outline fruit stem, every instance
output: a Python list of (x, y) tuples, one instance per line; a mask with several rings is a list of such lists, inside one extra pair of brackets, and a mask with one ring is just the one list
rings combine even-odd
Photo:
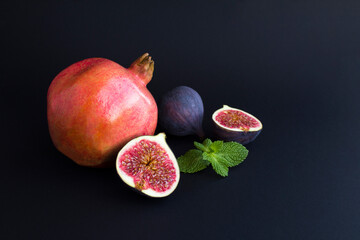
[(133, 62), (128, 69), (134, 73), (146, 86), (149, 83), (152, 78), (154, 69), (154, 62), (151, 58), (148, 53), (146, 53), (144, 54)]

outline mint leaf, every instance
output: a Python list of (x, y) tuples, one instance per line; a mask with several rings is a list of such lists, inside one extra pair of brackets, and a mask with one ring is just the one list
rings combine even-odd
[(198, 142), (194, 141), (194, 146), (198, 149), (204, 152), (209, 152), (210, 151), (209, 148)]
[(216, 173), (217, 173), (223, 177), (224, 177), (228, 176), (228, 167), (225, 166), (217, 162), (212, 162), (212, 164), (211, 162), (212, 166)]
[(181, 156), (177, 159), (178, 161), (179, 167), (181, 172), (188, 173), (194, 173), (202, 170), (206, 168), (209, 164), (209, 162), (204, 160), (202, 156), (202, 151), (196, 149), (192, 149), (187, 152), (182, 156)]
[(210, 146), (213, 142), (208, 138), (204, 140), (202, 144), (207, 148), (211, 147)]
[(228, 176), (228, 168), (233, 167), (239, 164), (246, 158), (248, 154), (248, 150), (242, 145), (236, 142), (229, 142), (217, 141), (213, 142), (209, 139), (205, 139), (203, 142), (204, 143), (194, 142), (194, 145), (197, 149), (190, 150), (183, 155), (178, 158), (179, 167), (181, 172), (188, 173), (194, 173), (200, 171), (204, 169), (211, 164), (213, 169), (220, 175), (224, 177)]
[(226, 159), (228, 168), (229, 167), (233, 167), (241, 163), (248, 155), (248, 150), (242, 145), (236, 142), (225, 142), (220, 150), (216, 153), (217, 155), (218, 156), (223, 158)]
[(224, 176), (222, 177), (228, 176), (228, 171), (227, 160), (221, 156), (216, 155), (218, 154), (212, 153), (208, 153), (204, 152), (202, 155), (204, 159), (209, 161), (211, 164), (213, 168), (219, 175)]
[(210, 149), (214, 152), (218, 152), (223, 146), (224, 142), (223, 144), (223, 141), (217, 141), (213, 142), (210, 146)]

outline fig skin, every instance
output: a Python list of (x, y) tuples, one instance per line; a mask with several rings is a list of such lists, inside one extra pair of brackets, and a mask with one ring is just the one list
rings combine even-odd
[(159, 123), (163, 130), (168, 133), (175, 136), (184, 136), (191, 135), (195, 134), (201, 138), (203, 138), (204, 134), (202, 126), (204, 110), (203, 102), (199, 94), (193, 89), (189, 87), (185, 86), (180, 86), (175, 88), (164, 94), (159, 105)]
[(261, 130), (255, 131), (247, 131), (237, 132), (228, 130), (221, 127), (215, 123), (213, 121), (213, 131), (216, 137), (222, 140), (227, 141), (234, 141), (244, 145), (249, 143), (255, 140), (259, 134), (260, 134)]
[(147, 83), (151, 80), (154, 68), (154, 63), (149, 54), (145, 53), (141, 57), (134, 61), (128, 69), (110, 60), (103, 58), (89, 58), (73, 64), (63, 70), (54, 78), (49, 87), (47, 97), (47, 111), (48, 125), (51, 138), (56, 148), (79, 165), (93, 167), (112, 167), (118, 151), (129, 141), (138, 136), (154, 134), (157, 123), (157, 106), (153, 97), (146, 87)]
[[(257, 118), (250, 114), (242, 110), (230, 107), (224, 104), (223, 108), (217, 110), (213, 113), (212, 120), (212, 124), (213, 134), (219, 139), (226, 141), (234, 141), (244, 145), (249, 143), (255, 140), (262, 130), (262, 123)], [(257, 121), (260, 125), (259, 127), (255, 128), (250, 128), (249, 130), (233, 129), (229, 129), (221, 125), (215, 121), (215, 117), (223, 110), (232, 110), (239, 111), (251, 117)]]

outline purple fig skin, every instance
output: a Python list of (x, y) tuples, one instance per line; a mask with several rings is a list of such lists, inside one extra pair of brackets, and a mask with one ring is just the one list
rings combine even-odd
[(180, 86), (171, 90), (164, 95), (161, 100), (159, 107), (159, 122), (160, 126), (164, 129), (164, 131), (172, 135), (179, 136), (183, 136), (197, 134), (200, 138), (204, 138), (204, 134), (202, 126), (203, 118), (204, 111), (203, 102), (199, 94), (193, 89), (189, 87), (185, 86)]
[(218, 139), (226, 141), (234, 141), (244, 145), (249, 143), (255, 140), (260, 133), (262, 129), (261, 129), (257, 131), (244, 131), (240, 132), (230, 131), (221, 127), (215, 123), (213, 121), (213, 130), (214, 134)]

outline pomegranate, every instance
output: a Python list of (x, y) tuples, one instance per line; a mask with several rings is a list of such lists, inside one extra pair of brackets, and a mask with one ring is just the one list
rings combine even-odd
[(116, 164), (116, 168), (119, 176), (127, 185), (148, 196), (153, 197), (164, 197), (170, 195), (176, 188), (180, 178), (180, 174), (178, 164), (176, 158), (166, 142), (164, 133), (161, 133), (155, 136), (143, 136), (133, 139), (124, 146), (118, 154)]
[(62, 71), (52, 81), (47, 93), (47, 114), (50, 136), (56, 148), (61, 152), (80, 165), (95, 167), (113, 166), (118, 152), (127, 142), (139, 136), (154, 134), (157, 123), (158, 112), (156, 103), (153, 97), (146, 87), (147, 83), (153, 78), (154, 63), (149, 54), (145, 53), (131, 64), (130, 68), (125, 68), (110, 60), (103, 58), (89, 58), (73, 64)]

